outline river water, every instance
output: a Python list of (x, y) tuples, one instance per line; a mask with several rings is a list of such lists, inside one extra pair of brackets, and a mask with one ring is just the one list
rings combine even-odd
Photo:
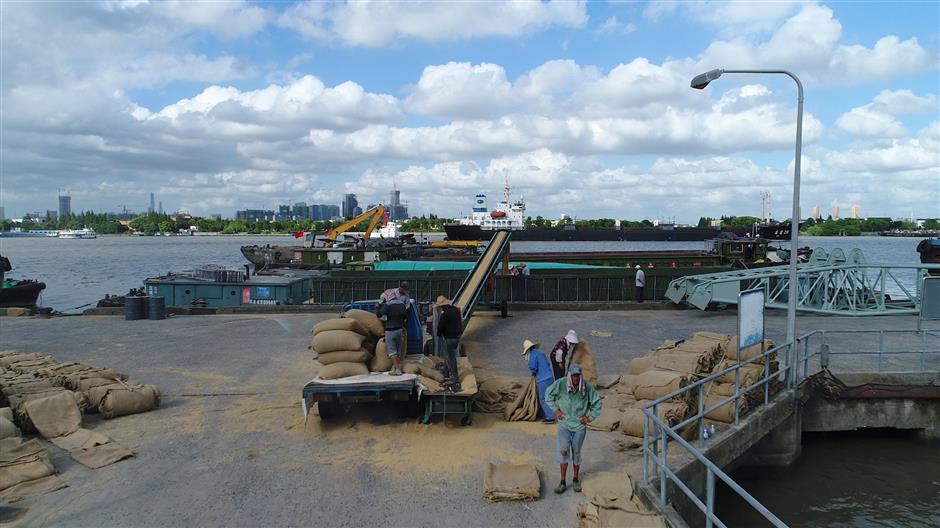
[[(920, 440), (909, 433), (897, 431), (874, 430), (845, 433), (811, 434), (803, 435), (803, 448), (801, 456), (791, 467), (774, 469), (745, 468), (730, 474), (733, 479), (772, 512), (791, 527), (861, 528), (867, 527), (904, 528), (935, 528), (940, 526), (940, 445)], [(756, 511), (728, 487), (721, 484), (715, 496), (719, 517), (730, 527), (770, 526)]]

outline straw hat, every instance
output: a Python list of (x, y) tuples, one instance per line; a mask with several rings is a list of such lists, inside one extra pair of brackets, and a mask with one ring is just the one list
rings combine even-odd
[(579, 343), (579, 338), (574, 330), (569, 330), (564, 339), (570, 343), (575, 344)]
[(451, 300), (448, 299), (444, 296), (442, 295), (437, 297), (435, 304), (435, 306), (443, 306), (450, 305), (452, 304)]
[(540, 346), (540, 344), (536, 342), (534, 342), (528, 339), (526, 339), (523, 344), (523, 350), (522, 354), (523, 356), (527, 353), (528, 353), (531, 348)]

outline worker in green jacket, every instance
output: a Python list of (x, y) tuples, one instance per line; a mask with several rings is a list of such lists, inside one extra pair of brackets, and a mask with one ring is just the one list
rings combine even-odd
[(593, 386), (583, 379), (581, 365), (571, 364), (566, 376), (555, 381), (546, 391), (545, 398), (548, 405), (554, 412), (557, 424), (557, 443), (556, 458), (560, 466), (561, 481), (555, 492), (561, 494), (567, 489), (566, 478), (569, 461), (573, 466), (573, 478), (572, 487), (577, 492), (581, 492), (581, 484), (580, 480), (581, 450), (586, 434), (586, 425), (600, 416), (602, 405), (601, 399)]

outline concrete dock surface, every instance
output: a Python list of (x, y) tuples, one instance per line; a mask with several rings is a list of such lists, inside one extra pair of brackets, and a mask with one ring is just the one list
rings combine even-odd
[[(78, 464), (64, 452), (45, 441), (67, 489), (15, 503), (16, 524), (27, 526), (272, 526), (295, 525), (340, 526), (574, 526), (581, 495), (571, 491), (554, 495), (559, 473), (554, 460), (555, 426), (538, 423), (506, 423), (501, 416), (475, 413), (472, 427), (460, 427), (458, 418), (433, 419), (431, 426), (385, 416), (378, 408), (360, 409), (338, 422), (324, 423), (313, 412), (305, 428), (300, 405), (301, 387), (316, 373), (308, 346), (311, 326), (336, 314), (178, 316), (162, 321), (127, 321), (118, 317), (3, 318), (0, 348), (46, 353), (61, 361), (77, 361), (127, 372), (133, 382), (157, 384), (163, 395), (161, 407), (151, 412), (103, 421), (97, 414), (85, 416), (85, 427), (104, 434), (136, 452), (136, 457), (94, 471)], [(682, 339), (697, 331), (736, 332), (736, 313), (671, 309), (618, 311), (515, 311), (506, 320), (489, 311), (475, 314), (463, 340), (475, 370), (526, 379), (528, 371), (520, 355), (524, 338), (540, 341), (546, 351), (571, 328), (590, 341), (601, 375), (626, 373), (628, 361), (667, 339)], [(542, 498), (532, 503), (488, 503), (481, 499), (484, 462), (536, 463), (542, 475)], [(618, 450), (619, 432), (589, 432), (585, 443), (583, 472), (639, 470), (639, 450)], [(815, 329), (915, 329), (916, 319), (906, 316), (855, 318), (801, 315), (797, 322), (799, 336)], [(781, 343), (785, 336), (786, 312), (768, 311), (767, 336)], [(611, 336), (592, 337), (591, 330)]]

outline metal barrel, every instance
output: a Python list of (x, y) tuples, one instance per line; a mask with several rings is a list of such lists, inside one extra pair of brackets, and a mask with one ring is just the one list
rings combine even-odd
[(126, 320), (138, 320), (146, 318), (147, 308), (147, 297), (143, 296), (127, 296), (125, 299), (124, 311)]
[(151, 320), (162, 320), (166, 318), (166, 313), (165, 298), (161, 296), (147, 296), (148, 318)]

